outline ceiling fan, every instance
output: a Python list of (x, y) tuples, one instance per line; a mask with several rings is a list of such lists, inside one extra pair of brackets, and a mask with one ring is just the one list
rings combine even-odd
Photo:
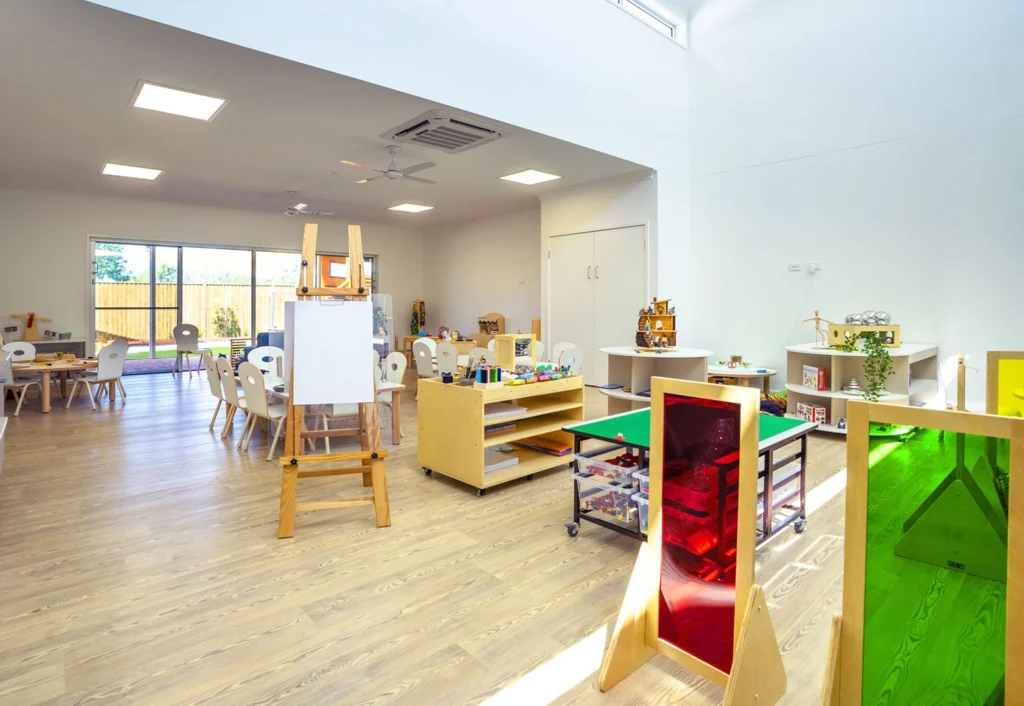
[(362, 179), (356, 183), (361, 184), (383, 178), (391, 180), (405, 179), (428, 184), (436, 184), (437, 182), (409, 175), (437, 166), (432, 162), (424, 162), (399, 170), (396, 163), (396, 156), (400, 149), (398, 145), (390, 145), (386, 148), (391, 158), (390, 164), (386, 169), (382, 169), (345, 160), (341, 160), (342, 164), (378, 172), (380, 175)]
[(298, 191), (286, 191), (290, 202), (296, 204), (284, 210), (285, 215), (292, 216), (300, 215), (307, 216), (315, 216), (319, 215), (326, 216), (333, 216), (334, 212), (320, 212), (312, 210), (308, 210), (308, 204), (297, 202), (298, 198)]

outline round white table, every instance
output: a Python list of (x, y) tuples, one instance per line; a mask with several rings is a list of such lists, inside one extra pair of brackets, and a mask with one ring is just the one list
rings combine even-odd
[(650, 404), (649, 391), (652, 377), (663, 377), (703, 382), (707, 381), (707, 358), (713, 354), (710, 350), (691, 348), (639, 349), (633, 345), (602, 348), (598, 351), (607, 356), (607, 380), (610, 388), (599, 387), (600, 392), (608, 397), (608, 414), (615, 414), (633, 410)]
[(770, 378), (778, 373), (775, 369), (756, 366), (746, 366), (731, 368), (726, 365), (714, 364), (708, 364), (708, 381), (712, 382), (721, 379), (735, 379), (740, 386), (749, 387), (751, 379), (761, 379), (760, 385), (765, 395), (769, 393)]

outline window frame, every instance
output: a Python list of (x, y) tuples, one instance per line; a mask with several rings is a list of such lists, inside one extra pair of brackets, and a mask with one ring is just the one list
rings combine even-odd
[[(666, 8), (653, 0), (607, 0), (630, 16), (639, 21), (662, 36), (685, 48), (687, 47), (686, 38), (686, 20), (675, 15)], [(669, 32), (663, 32), (656, 24), (664, 26)]]

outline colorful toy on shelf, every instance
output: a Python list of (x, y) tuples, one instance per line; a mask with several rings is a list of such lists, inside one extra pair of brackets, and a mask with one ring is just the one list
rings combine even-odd
[(816, 334), (820, 340), (819, 341), (819, 347), (824, 348), (828, 348), (829, 331), (822, 327), (822, 323), (831, 325), (834, 322), (821, 318), (819, 310), (815, 310), (813, 317), (804, 320), (800, 323), (814, 322)]
[(441, 325), (438, 331), (438, 338), (443, 341), (449, 341), (451, 337), (450, 331), (447, 326)]
[(640, 310), (637, 331), (635, 341), (639, 349), (657, 350), (676, 347), (676, 321), (674, 309), (668, 306), (669, 300), (660, 300), (654, 298), (651, 305)]
[(414, 336), (419, 335), (421, 330), (425, 329), (425, 303), (421, 300), (414, 300), (412, 310), (412, 318), (410, 324), (410, 334)]
[(52, 322), (52, 319), (38, 316), (33, 312), (25, 314), (11, 314), (9, 318), (25, 321), (24, 341), (29, 342), (39, 341), (39, 335), (37, 325), (38, 322)]
[(501, 334), (494, 337), (495, 345), (494, 350), (497, 364), (504, 369), (513, 370), (518, 362), (528, 359), (531, 369), (536, 365), (536, 341), (533, 334), (515, 333), (517, 334)]

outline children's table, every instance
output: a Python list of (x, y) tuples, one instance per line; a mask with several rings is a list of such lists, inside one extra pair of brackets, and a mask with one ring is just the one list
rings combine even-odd
[[(757, 542), (763, 542), (793, 522), (796, 532), (802, 532), (806, 522), (806, 488), (807, 442), (809, 433), (817, 427), (817, 423), (760, 413), (759, 419), (759, 477), (758, 516), (761, 520)], [(650, 408), (646, 408), (563, 427), (564, 431), (573, 434), (575, 457), (594, 458), (622, 449), (641, 458), (641, 468), (648, 467), (651, 426)], [(644, 539), (637, 523), (636, 529), (592, 516), (580, 508), (580, 481), (574, 478), (573, 522), (565, 525), (571, 537), (578, 533), (582, 519), (620, 533)], [(591, 439), (609, 443), (603, 447), (582, 451), (583, 442)], [(775, 452), (798, 441), (800, 450), (776, 458)], [(790, 484), (795, 475), (798, 479), (797, 487), (779, 495), (775, 492)], [(774, 515), (781, 510), (788, 510), (788, 515), (778, 523), (774, 522)], [(576, 471), (580, 470), (579, 461), (575, 459)]]
[(758, 380), (758, 386), (762, 388), (764, 395), (769, 393), (770, 378), (776, 375), (777, 371), (773, 369), (759, 366), (739, 367), (730, 368), (726, 365), (708, 364), (708, 382), (715, 382), (722, 380), (734, 379), (738, 385), (746, 387), (750, 386), (752, 380)]

